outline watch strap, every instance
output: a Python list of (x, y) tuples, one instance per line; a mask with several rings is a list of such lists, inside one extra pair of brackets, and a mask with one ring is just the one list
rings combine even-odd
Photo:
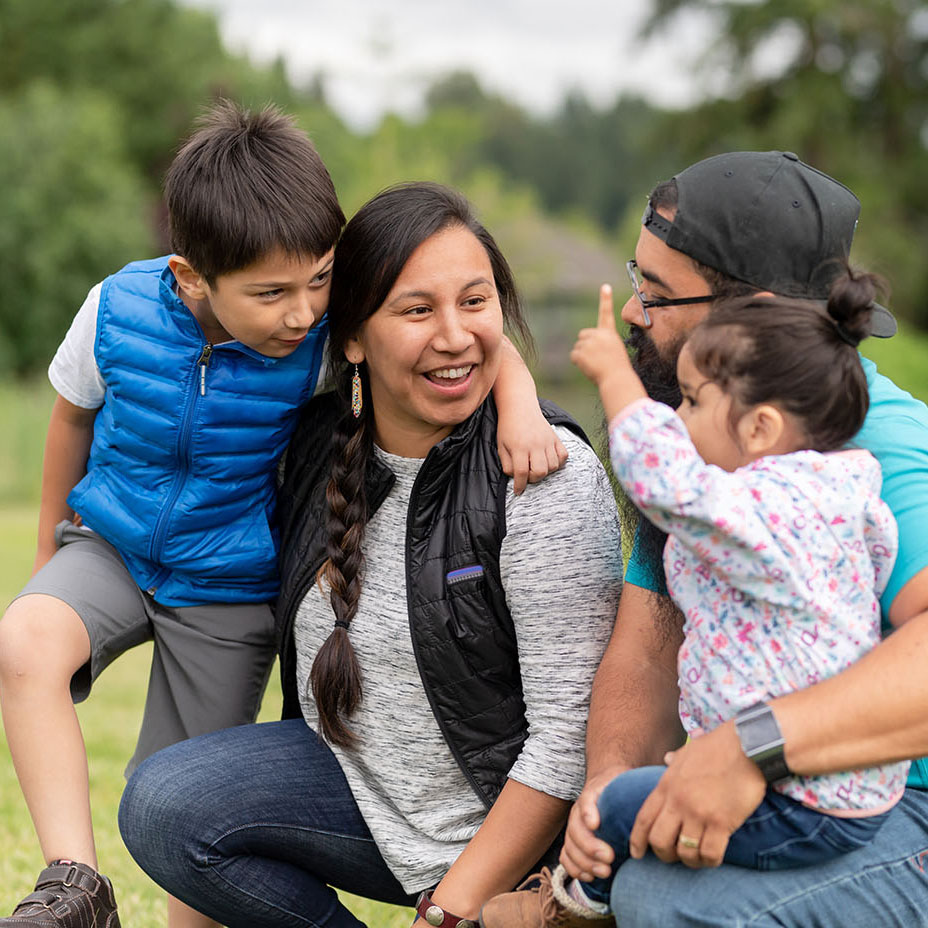
[(735, 715), (735, 727), (743, 752), (760, 770), (769, 785), (792, 775), (784, 757), (784, 740), (772, 708), (767, 703), (759, 702)]
[(416, 905), (416, 912), (426, 923), (434, 928), (477, 928), (477, 922), (473, 920), (459, 917), (445, 910), (431, 900), (428, 891), (422, 891), (419, 896)]

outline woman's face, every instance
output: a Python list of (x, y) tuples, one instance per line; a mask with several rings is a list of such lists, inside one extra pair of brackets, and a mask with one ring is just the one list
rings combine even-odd
[(429, 237), (413, 252), (382, 305), (365, 322), (356, 336), (347, 342), (345, 353), (350, 363), (366, 362), (370, 392), (363, 400), (373, 406), (377, 442), (385, 451), (408, 457), (425, 457), (429, 449), (478, 408), (490, 391), (499, 370), (503, 330), (502, 312), (488, 255), (473, 233), (461, 226), (452, 226)]

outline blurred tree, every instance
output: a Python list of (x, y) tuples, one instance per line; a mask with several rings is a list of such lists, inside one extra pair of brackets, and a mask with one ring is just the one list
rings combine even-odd
[(66, 93), (48, 83), (35, 82), (12, 99), (0, 99), (0, 279), (4, 296), (0, 304), (0, 376), (22, 373), (44, 364), (86, 295), (89, 285), (129, 261), (154, 253), (151, 218), (153, 203), (145, 182), (127, 157), (122, 112), (103, 96), (84, 90)]
[(105, 95), (121, 107), (127, 153), (154, 183), (158, 182), (180, 138), (188, 132), (194, 116), (212, 100), (223, 95), (251, 104), (274, 100), (287, 109), (296, 97), (280, 61), (262, 71), (231, 55), (222, 45), (214, 13), (183, 7), (172, 0), (3, 0), (3, 21), (0, 30), (0, 95), (9, 96), (38, 78), (72, 90), (91, 90)]
[(734, 149), (792, 149), (808, 162), (840, 179), (856, 192), (864, 205), (854, 258), (874, 266), (893, 282), (894, 310), (928, 328), (928, 266), (923, 258), (928, 249), (928, 173), (925, 169), (928, 140), (928, 8), (919, 0), (657, 0), (644, 37), (667, 27), (678, 13), (695, 10), (715, 20), (719, 37), (704, 59), (721, 96), (684, 113), (672, 114), (664, 131), (687, 154), (681, 165), (719, 151)]
[(620, 96), (609, 108), (597, 109), (580, 93), (569, 94), (552, 117), (534, 117), (518, 106), (498, 96), (485, 93), (473, 75), (456, 71), (434, 83), (426, 96), (427, 116), (422, 125), (424, 137), (440, 137), (454, 115), (461, 134), (447, 150), (452, 156), (455, 173), (465, 176), (481, 164), (493, 164), (510, 180), (536, 188), (545, 209), (563, 214), (582, 214), (594, 218), (604, 230), (614, 231), (630, 202), (642, 198), (651, 182), (659, 179), (661, 168), (671, 169), (675, 147), (653, 146), (653, 134), (661, 126), (660, 113), (641, 99)]
[(188, 134), (196, 116), (221, 95), (251, 107), (271, 101), (297, 115), (307, 130), (344, 151), (346, 131), (325, 103), (321, 79), (303, 91), (292, 87), (280, 60), (259, 69), (222, 46), (214, 14), (181, 6), (173, 0), (3, 0), (0, 27), (0, 259), (0, 287), (5, 296), (0, 312), (0, 373), (23, 373), (45, 365), (90, 286), (128, 261), (152, 256), (167, 249), (160, 195), (161, 178), (181, 139)]

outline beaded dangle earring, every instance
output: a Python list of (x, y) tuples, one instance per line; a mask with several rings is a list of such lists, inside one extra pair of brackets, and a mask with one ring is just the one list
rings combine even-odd
[(354, 372), (351, 383), (351, 408), (353, 415), (356, 419), (360, 417), (362, 406), (362, 384), (357, 363), (354, 367)]

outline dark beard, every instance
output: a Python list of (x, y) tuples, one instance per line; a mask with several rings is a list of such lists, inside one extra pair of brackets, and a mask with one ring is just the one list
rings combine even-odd
[(645, 329), (632, 325), (625, 343), (634, 353), (632, 365), (650, 397), (675, 409), (680, 405), (681, 395), (676, 376), (676, 366), (678, 355), (687, 336), (682, 336), (668, 347), (667, 352), (662, 355)]
[[(651, 399), (667, 404), (675, 409), (681, 404), (681, 394), (676, 375), (676, 361), (686, 337), (682, 336), (669, 346), (665, 355), (660, 353), (647, 331), (633, 325), (625, 344), (635, 352), (631, 362)], [(624, 524), (637, 528), (639, 555), (648, 564), (662, 565), (662, 557), (667, 535), (651, 523), (623, 493), (620, 504)]]

